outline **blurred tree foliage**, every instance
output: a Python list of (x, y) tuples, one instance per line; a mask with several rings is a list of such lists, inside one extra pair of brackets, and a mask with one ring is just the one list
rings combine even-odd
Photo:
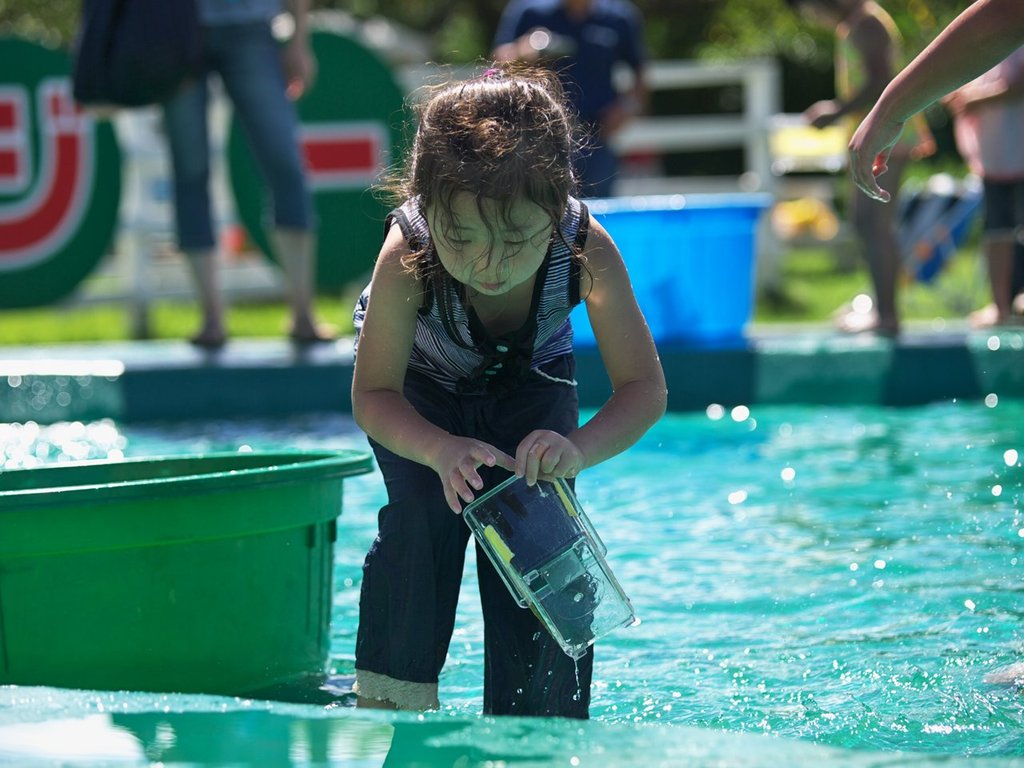
[[(646, 20), (645, 34), (653, 59), (691, 59), (721, 60), (756, 57), (776, 57), (781, 65), (785, 112), (800, 111), (815, 100), (832, 96), (832, 32), (805, 25), (788, 9), (785, 0), (634, 0)], [(488, 56), (495, 29), (507, 0), (311, 0), (313, 8), (345, 11), (358, 19), (385, 17), (431, 40), (433, 60), (443, 63), (475, 62)], [(0, 0), (0, 34), (16, 34), (56, 45), (71, 45), (81, 0)], [(967, 4), (966, 0), (879, 0), (893, 16), (905, 37), (905, 53), (908, 59), (928, 43)], [(654, 104), (654, 112), (687, 110), (691, 104)], [(739, 105), (718, 104), (727, 111)]]
[[(831, 55), (831, 40), (827, 31), (809, 29), (797, 21), (782, 0), (634, 0), (646, 19), (646, 36), (654, 58), (729, 58), (778, 55), (806, 66), (828, 67)], [(487, 56), (499, 17), (508, 0), (312, 0), (314, 8), (342, 9), (361, 19), (381, 15), (434, 38), (436, 60), (450, 62), (469, 61)], [(0, 33), (22, 35), (59, 45), (67, 45), (73, 35), (81, 0), (0, 0)], [(907, 40), (907, 52), (916, 52), (967, 4), (962, 0), (882, 0), (882, 4), (895, 18)]]
[(66, 45), (73, 35), (78, 16), (80, 0), (0, 0), (0, 34), (20, 36), (53, 45)]
[[(833, 39), (831, 31), (805, 25), (789, 10), (784, 0), (726, 0), (718, 4), (718, 10), (695, 49), (696, 55), (703, 57), (730, 58), (737, 55), (756, 56), (780, 56), (801, 64), (819, 68), (828, 66), (831, 62)], [(928, 43), (948, 22), (969, 4), (962, 0), (882, 0), (880, 4), (892, 15), (904, 37), (905, 51), (909, 59)]]
[[(739, 58), (774, 57), (780, 65), (784, 113), (800, 112), (815, 101), (834, 95), (832, 64), (834, 41), (832, 31), (808, 26), (789, 10), (785, 0), (633, 0), (644, 16), (647, 43), (653, 59), (735, 60)], [(486, 58), (506, 0), (310, 0), (314, 9), (343, 11), (359, 19), (383, 17), (428, 39), (431, 59), (439, 63), (475, 62)], [(82, 0), (0, 0), (0, 34), (17, 34), (55, 45), (71, 45)], [(894, 18), (904, 37), (904, 53), (908, 61), (967, 5), (967, 0), (878, 0)], [(740, 89), (726, 88), (656, 92), (650, 107), (654, 114), (734, 112), (742, 109)], [(725, 151), (695, 153), (666, 160), (673, 174), (739, 173), (743, 166), (742, 152)], [(930, 163), (955, 154), (948, 118), (941, 106), (928, 112), (940, 150)]]

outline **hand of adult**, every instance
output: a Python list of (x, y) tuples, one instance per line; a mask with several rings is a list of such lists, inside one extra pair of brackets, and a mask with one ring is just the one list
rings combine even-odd
[(849, 169), (853, 182), (869, 197), (884, 202), (891, 201), (891, 194), (877, 183), (877, 178), (886, 172), (888, 157), (903, 130), (904, 122), (880, 119), (873, 110), (858, 127), (849, 144)]
[(290, 100), (297, 100), (313, 86), (317, 72), (317, 62), (306, 38), (301, 38), (297, 36), (284, 47), (282, 54), (282, 59), (286, 83), (286, 92)]

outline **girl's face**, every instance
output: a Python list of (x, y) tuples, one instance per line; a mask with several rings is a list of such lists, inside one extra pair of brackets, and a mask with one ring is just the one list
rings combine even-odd
[(543, 263), (552, 231), (552, 223), (544, 210), (532, 202), (521, 200), (513, 204), (507, 217), (503, 216), (495, 202), (483, 200), (483, 217), (475, 196), (461, 191), (453, 198), (450, 224), (433, 209), (426, 211), (433, 240), (441, 263), (453, 278), (481, 294), (501, 295), (530, 279)]

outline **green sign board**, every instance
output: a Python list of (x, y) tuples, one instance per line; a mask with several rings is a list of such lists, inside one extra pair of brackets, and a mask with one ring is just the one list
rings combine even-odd
[(15, 38), (0, 38), (0, 309), (39, 306), (66, 297), (99, 262), (109, 246), (116, 225), (120, 195), (121, 158), (111, 124), (95, 121), (77, 107), (71, 95), (70, 62), (67, 53)]
[[(302, 151), (314, 198), (318, 235), (317, 284), (320, 289), (337, 289), (370, 274), (382, 241), (383, 223), (389, 207), (372, 187), (379, 178), (405, 151), (408, 115), (404, 108), (404, 95), (390, 68), (373, 53), (349, 37), (319, 29), (312, 34), (312, 46), (318, 62), (318, 76), (313, 88), (298, 102)], [(232, 120), (228, 143), (228, 162), (230, 182), (240, 217), (251, 239), (272, 259), (267, 229), (268, 195), (237, 118)]]

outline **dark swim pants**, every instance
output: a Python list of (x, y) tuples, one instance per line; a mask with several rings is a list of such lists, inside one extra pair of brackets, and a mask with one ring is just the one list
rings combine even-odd
[[(438, 682), (452, 636), (470, 529), (461, 515), (454, 514), (446, 503), (438, 475), (430, 468), (398, 456), (370, 440), (388, 489), (388, 504), (379, 511), (378, 534), (364, 562), (356, 652), (357, 692), (365, 698), (391, 701), (404, 709), (438, 708)], [(519, 607), (484, 553), (478, 548), (476, 554), (478, 583), (485, 626), (484, 714), (588, 718), (594, 648), (576, 663), (564, 653), (530, 610)], [(409, 371), (404, 392), (419, 413), (449, 433), (479, 438), (514, 456), (517, 445), (531, 430), (544, 428), (566, 435), (578, 425), (578, 399), (575, 387), (532, 372), (525, 385), (505, 395), (454, 395), (423, 375)], [(546, 376), (572, 382), (575, 360), (566, 356), (543, 366)], [(506, 470), (480, 467), (486, 490), (508, 477)]]

